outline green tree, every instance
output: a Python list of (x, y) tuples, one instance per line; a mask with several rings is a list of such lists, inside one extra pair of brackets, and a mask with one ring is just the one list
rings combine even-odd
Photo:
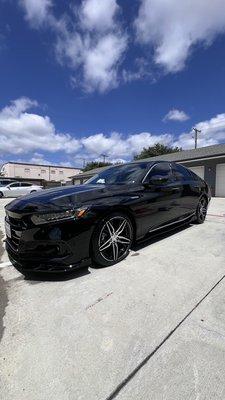
[(88, 162), (84, 168), (83, 167), (83, 172), (88, 171), (93, 169), (112, 165), (112, 163), (108, 162), (103, 163), (105, 162), (91, 161), (93, 162)]
[(158, 143), (157, 142), (154, 146), (150, 146), (147, 148), (143, 148), (143, 149), (140, 153), (135, 156), (134, 155), (134, 160), (138, 160), (146, 158), (153, 157), (165, 154), (168, 154), (180, 151), (182, 151), (182, 148), (176, 147), (171, 147)]

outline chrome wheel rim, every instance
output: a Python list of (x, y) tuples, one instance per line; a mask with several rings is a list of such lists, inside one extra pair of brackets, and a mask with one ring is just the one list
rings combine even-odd
[(130, 222), (126, 218), (118, 216), (119, 217), (113, 217), (107, 221), (103, 226), (100, 233), (99, 238), (98, 244), (99, 248), (99, 252), (104, 259), (110, 262), (116, 262), (123, 258), (126, 253), (130, 247), (132, 240), (132, 228)]
[(198, 215), (199, 219), (202, 221), (204, 221), (206, 217), (207, 211), (207, 202), (204, 198), (199, 202)]

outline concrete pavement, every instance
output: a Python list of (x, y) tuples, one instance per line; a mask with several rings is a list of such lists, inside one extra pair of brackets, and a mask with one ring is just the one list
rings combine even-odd
[[(173, 399), (224, 399), (224, 385), (225, 318), (224, 297), (225, 251), (225, 199), (213, 199), (206, 222), (202, 225), (194, 225), (140, 246), (125, 260), (116, 266), (98, 270), (92, 269), (81, 271), (68, 280), (27, 280), (10, 266), (0, 269), (7, 290), (8, 302), (4, 319), (4, 331), (1, 343), (0, 357), (1, 373), (0, 383), (3, 400), (13, 399), (26, 400), (68, 400), (141, 399), (146, 400)], [(8, 261), (5, 253), (1, 261)]]

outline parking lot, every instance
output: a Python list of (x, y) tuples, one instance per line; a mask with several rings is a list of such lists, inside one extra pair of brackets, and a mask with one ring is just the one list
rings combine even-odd
[[(37, 278), (27, 280), (9, 264), (3, 245), (0, 249), (0, 287), (1, 291), (0, 328), (0, 377), (1, 395), (4, 400), (103, 400), (116, 398), (122, 400), (178, 400), (225, 399), (224, 373), (225, 369), (225, 198), (212, 198), (207, 219), (203, 225), (191, 225), (135, 247), (127, 259), (115, 266), (103, 269), (90, 268), (78, 271), (69, 277)], [(0, 203), (0, 230), (4, 233), (4, 213), (3, 208), (7, 201), (2, 199)]]

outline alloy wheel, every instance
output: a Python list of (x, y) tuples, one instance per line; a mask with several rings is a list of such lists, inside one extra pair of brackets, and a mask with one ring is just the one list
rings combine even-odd
[(124, 257), (130, 247), (132, 240), (132, 228), (129, 220), (124, 217), (120, 216), (116, 216), (106, 221), (101, 230), (99, 237), (98, 245), (100, 254), (106, 261), (111, 262), (117, 262)]
[(207, 211), (207, 202), (205, 198), (202, 198), (199, 203), (198, 208), (198, 217), (201, 222), (205, 222), (204, 221), (206, 217)]

